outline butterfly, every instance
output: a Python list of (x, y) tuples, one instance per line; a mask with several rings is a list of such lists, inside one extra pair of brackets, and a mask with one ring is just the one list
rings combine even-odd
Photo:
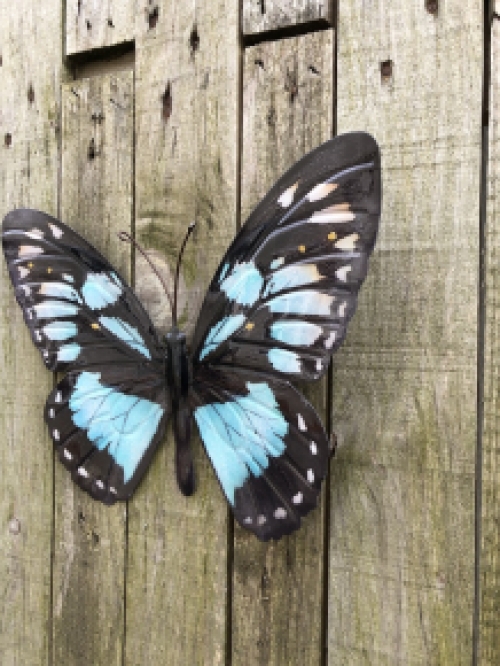
[(176, 443), (176, 471), (179, 488), (187, 496), (195, 489), (190, 443), (193, 419), (237, 522), (262, 540), (277, 539), (298, 529), (304, 516), (316, 506), (322, 482), (327, 472), (330, 450), (329, 440), (317, 412), (290, 381), (319, 379), (326, 371), (332, 354), (341, 344), (356, 306), (358, 291), (367, 274), (368, 260), (375, 243), (381, 208), (381, 174), (379, 149), (374, 139), (366, 133), (349, 133), (328, 141), (297, 162), (257, 205), (227, 251), (208, 288), (189, 349), (183, 332), (177, 328), (177, 286), (171, 300), (173, 327), (162, 339), (140, 302), (112, 265), (89, 243), (57, 219), (37, 210), (17, 209), (7, 214), (3, 222), (3, 248), (15, 294), (34, 342), (49, 370), (66, 372), (46, 401), (45, 419), (62, 464), (71, 472), (72, 479), (95, 499), (109, 505), (131, 497), (163, 437), (170, 417)]

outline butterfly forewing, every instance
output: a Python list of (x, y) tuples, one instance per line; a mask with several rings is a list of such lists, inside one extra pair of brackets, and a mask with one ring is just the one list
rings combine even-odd
[(292, 379), (316, 379), (324, 373), (331, 355), (343, 341), (348, 323), (356, 308), (357, 293), (366, 275), (368, 259), (375, 242), (380, 212), (380, 159), (376, 142), (365, 133), (344, 135), (324, 144), (297, 163), (273, 188), (253, 212), (223, 259), (207, 294), (195, 333), (193, 347), (195, 364), (221, 364), (271, 371)]

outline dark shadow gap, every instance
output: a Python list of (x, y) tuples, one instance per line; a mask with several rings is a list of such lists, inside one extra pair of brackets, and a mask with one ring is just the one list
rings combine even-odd
[(332, 24), (325, 19), (318, 19), (313, 21), (305, 23), (291, 25), (276, 29), (257, 33), (247, 34), (242, 34), (242, 40), (244, 48), (265, 42), (272, 42), (322, 31), (333, 28)]
[(484, 49), (482, 105), (480, 196), (479, 209), (479, 274), (478, 303), (477, 360), (477, 425), (475, 492), (475, 523), (474, 546), (475, 552), (473, 630), (473, 642), (472, 665), (478, 666), (480, 650), (481, 579), (482, 477), (483, 452), (484, 404), (484, 383), (485, 319), (486, 296), (485, 291), (486, 263), (485, 256), (486, 246), (487, 206), (488, 184), (489, 134), (490, 90), (491, 76), (491, 35), (492, 23), (495, 18), (491, 0), (484, 0)]
[(71, 73), (73, 79), (79, 79), (102, 75), (109, 72), (114, 72), (122, 70), (129, 70), (134, 67), (135, 59), (135, 42), (131, 41), (115, 45), (88, 50), (81, 53), (69, 55), (65, 57), (65, 63), (68, 69)]

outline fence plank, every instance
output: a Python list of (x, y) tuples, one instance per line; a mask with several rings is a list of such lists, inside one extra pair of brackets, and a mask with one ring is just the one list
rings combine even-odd
[[(237, 3), (228, 0), (206, 3), (187, 4), (164, 0), (158, 4), (158, 21), (154, 29), (145, 24), (138, 34), (136, 46), (136, 232), (170, 285), (180, 244), (189, 223), (196, 218), (198, 227), (186, 250), (180, 284), (180, 326), (191, 333), (204, 292), (223, 253), (235, 231), (238, 134), (238, 36)], [(127, 575), (127, 633), (126, 664), (225, 664), (227, 581), (227, 507), (201, 446), (195, 442), (197, 492), (191, 499), (182, 497), (175, 482), (173, 441), (170, 434), (160, 450), (145, 481), (130, 504), (129, 545)], [(171, 324), (168, 302), (156, 279), (138, 256), (136, 265), (137, 291), (151, 313), (155, 324), (164, 330)]]
[[(52, 386), (52, 376), (46, 371), (25, 327), (20, 309), (16, 303), (2, 254), (0, 277), (0, 377), (0, 468), (3, 474), (0, 489), (0, 577), (2, 583), (2, 603), (0, 609), (0, 661), (3, 666), (34, 666), (47, 663), (49, 649), (48, 628), (50, 621), (50, 570), (51, 562), (53, 466), (52, 446), (43, 421), (43, 406)], [(57, 214), (59, 88), (61, 77), (61, 42), (62, 26), (61, 3), (57, 0), (47, 0), (43, 5), (24, 1), (14, 3), (0, 3), (0, 219), (12, 208), (23, 206), (37, 207), (53, 214)]]
[(334, 15), (333, 4), (330, 0), (242, 0), (242, 27), (244, 35), (249, 35), (289, 27), (295, 25), (311, 23), (320, 21), (326, 24), (332, 24)]
[(477, 0), (440, 2), (438, 15), (421, 3), (379, 0), (362, 6), (357, 2), (342, 2), (338, 30), (338, 132), (356, 129), (370, 130), (381, 144), (384, 194), (382, 228), (369, 275), (345, 348), (336, 356), (333, 419), (340, 443), (332, 477), (329, 583), (329, 664), (353, 663), (426, 665), (471, 663), (474, 584), (474, 483), (475, 477), (479, 179), (482, 60), (482, 4)]
[[(74, 485), (67, 471), (56, 462), (55, 543), (53, 584), (54, 624), (53, 652), (55, 664), (121, 664), (124, 627), (124, 571), (126, 510), (123, 504), (107, 507), (95, 501)], [(127, 244), (120, 243), (115, 234), (120, 230), (130, 230), (132, 217), (133, 72), (121, 72), (117, 75), (106, 75), (69, 83), (63, 87), (62, 168), (61, 216), (63, 220), (97, 247), (117, 268), (124, 277), (130, 278), (130, 250)]]
[(500, 174), (500, 74), (498, 66), (500, 54), (500, 3), (494, 3), (497, 18), (493, 19), (491, 37), (491, 69), (489, 143), (487, 213), (485, 236), (486, 240), (486, 275), (484, 375), (484, 412), (482, 478), (482, 499), (480, 569), (480, 602), (479, 665), (484, 666), (500, 663), (500, 563), (499, 557), (500, 537), (498, 526), (500, 519), (500, 476), (499, 463), (500, 441), (500, 427), (498, 416), (500, 409), (500, 338), (499, 334), (500, 300), (499, 292), (500, 282), (499, 260), (500, 256), (499, 210)]
[[(134, 39), (136, 0), (108, 0), (104, 2), (100, 0), (66, 0), (66, 24), (65, 28), (66, 46), (66, 55), (73, 55), (99, 48), (117, 45)], [(143, 10), (145, 15), (149, 9), (145, 1)]]
[[(245, 50), (243, 81), (243, 120), (242, 185), (242, 219), (246, 218), (253, 207), (284, 171), (307, 152), (332, 136), (332, 115), (334, 31), (330, 30), (290, 39), (267, 43)], [(235, 533), (233, 623), (233, 665), (245, 664), (319, 664), (321, 657), (323, 554), (324, 537), (323, 530), (325, 495), (321, 507), (308, 517), (298, 533), (273, 544), (261, 544), (250, 534), (238, 527)], [(308, 391), (308, 396), (325, 419), (325, 384)]]

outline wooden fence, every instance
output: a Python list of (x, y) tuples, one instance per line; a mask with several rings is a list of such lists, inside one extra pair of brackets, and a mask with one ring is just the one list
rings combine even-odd
[(494, 6), (474, 0), (339, 0), (336, 7), (326, 0), (106, 0), (5, 0), (0, 3), (0, 215), (23, 204), (58, 216), (86, 236), (132, 280), (157, 325), (165, 329), (170, 315), (159, 286), (139, 258), (132, 266), (129, 249), (117, 241), (116, 230), (132, 229), (168, 278), (186, 225), (196, 217), (200, 228), (188, 250), (181, 281), (183, 323), (190, 332), (208, 281), (242, 220), (279, 175), (304, 153), (336, 133), (361, 129), (374, 135), (382, 149), (384, 201), (380, 237), (346, 346), (334, 357), (331, 384), (314, 388), (314, 403), (338, 435), (339, 447), (319, 506), (296, 535), (265, 546), (234, 524), (200, 443), (196, 445), (198, 493), (187, 500), (177, 491), (170, 434), (132, 501), (109, 509), (94, 502), (75, 487), (55, 457), (43, 420), (43, 406), (54, 381), (32, 346), (3, 264), (1, 268), (0, 369), (0, 663), (4, 666), (193, 666), (500, 665), (499, 314), (500, 310), (498, 208), (500, 189), (500, 22)]

